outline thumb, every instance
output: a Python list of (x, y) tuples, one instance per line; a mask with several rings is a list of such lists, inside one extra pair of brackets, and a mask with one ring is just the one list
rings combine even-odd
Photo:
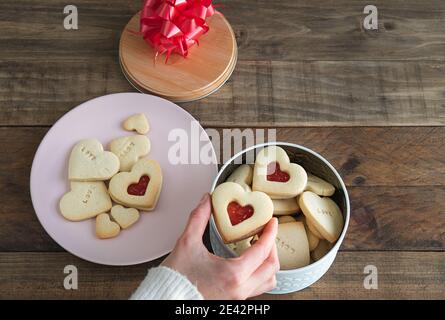
[(198, 205), (192, 212), (190, 216), (184, 233), (191, 237), (198, 237), (201, 239), (207, 225), (208, 221), (210, 217), (211, 209), (211, 204), (210, 197), (207, 192), (200, 201)]

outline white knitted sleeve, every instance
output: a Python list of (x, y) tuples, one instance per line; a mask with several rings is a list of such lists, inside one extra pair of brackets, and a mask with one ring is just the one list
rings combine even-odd
[(197, 289), (186, 277), (174, 270), (164, 266), (154, 268), (150, 269), (146, 277), (130, 298), (130, 300), (203, 300), (202, 296)]

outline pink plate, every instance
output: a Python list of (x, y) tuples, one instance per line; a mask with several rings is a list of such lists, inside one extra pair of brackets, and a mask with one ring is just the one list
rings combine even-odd
[[(172, 250), (177, 239), (183, 230), (190, 212), (196, 205), (204, 193), (209, 191), (217, 172), (216, 160), (209, 164), (182, 164), (172, 164), (168, 157), (169, 150), (178, 140), (169, 141), (168, 137), (174, 129), (187, 135), (188, 158), (192, 157), (189, 149), (198, 142), (200, 147), (209, 146), (210, 141), (201, 126), (191, 123), (197, 121), (188, 113), (173, 103), (158, 97), (136, 93), (122, 93), (100, 97), (82, 104), (66, 114), (53, 126), (44, 138), (37, 151), (32, 165), (30, 186), (33, 205), (39, 220), (50, 236), (66, 250), (79, 257), (92, 262), (109, 265), (130, 265), (150, 261), (166, 254)], [(164, 180), (163, 187), (156, 209), (151, 212), (142, 212), (140, 220), (130, 228), (122, 231), (118, 237), (104, 240), (95, 237), (95, 219), (79, 222), (71, 222), (63, 218), (58, 209), (59, 200), (69, 189), (69, 182), (67, 176), (67, 161), (72, 148), (80, 139), (97, 138), (106, 148), (111, 140), (121, 136), (134, 134), (121, 129), (122, 122), (134, 113), (144, 113), (149, 120), (150, 130), (147, 135), (151, 142), (151, 150), (148, 157), (157, 160), (162, 167)], [(209, 155), (216, 159), (213, 147)]]

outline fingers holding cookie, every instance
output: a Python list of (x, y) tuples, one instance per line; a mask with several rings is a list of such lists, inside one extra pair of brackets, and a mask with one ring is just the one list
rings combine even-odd
[(218, 230), (225, 243), (232, 243), (249, 237), (259, 232), (272, 217), (273, 213), (273, 204), (270, 198), (264, 192), (249, 192), (244, 190), (239, 184), (232, 182), (226, 182), (217, 186), (212, 194), (212, 202), (214, 219)]
[(251, 276), (251, 281), (247, 282), (249, 287), (245, 291), (250, 292), (249, 297), (256, 296), (263, 293), (271, 290), (276, 287), (276, 274), (280, 269), (280, 264), (277, 250), (276, 246), (272, 246), (270, 253), (266, 260), (259, 266)]
[(209, 194), (205, 194), (200, 201), (197, 207), (191, 213), (187, 224), (185, 230), (184, 234), (185, 234), (198, 241), (202, 241), (202, 237), (205, 231), (208, 221), (210, 217), (211, 209), (211, 202)]
[(278, 223), (276, 218), (272, 218), (267, 224), (264, 228), (262, 233), (258, 240), (240, 256), (239, 262), (243, 269), (250, 270), (251, 273), (255, 271), (258, 267), (262, 265), (269, 256), (273, 247), (275, 246), (275, 240), (277, 233), (277, 229)]

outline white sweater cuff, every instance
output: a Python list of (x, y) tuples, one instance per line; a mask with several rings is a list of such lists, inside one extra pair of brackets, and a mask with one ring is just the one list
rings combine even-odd
[(146, 277), (142, 282), (136, 291), (131, 297), (130, 300), (203, 300), (202, 296), (197, 289), (185, 276), (174, 270), (164, 266), (154, 268), (150, 269)]

